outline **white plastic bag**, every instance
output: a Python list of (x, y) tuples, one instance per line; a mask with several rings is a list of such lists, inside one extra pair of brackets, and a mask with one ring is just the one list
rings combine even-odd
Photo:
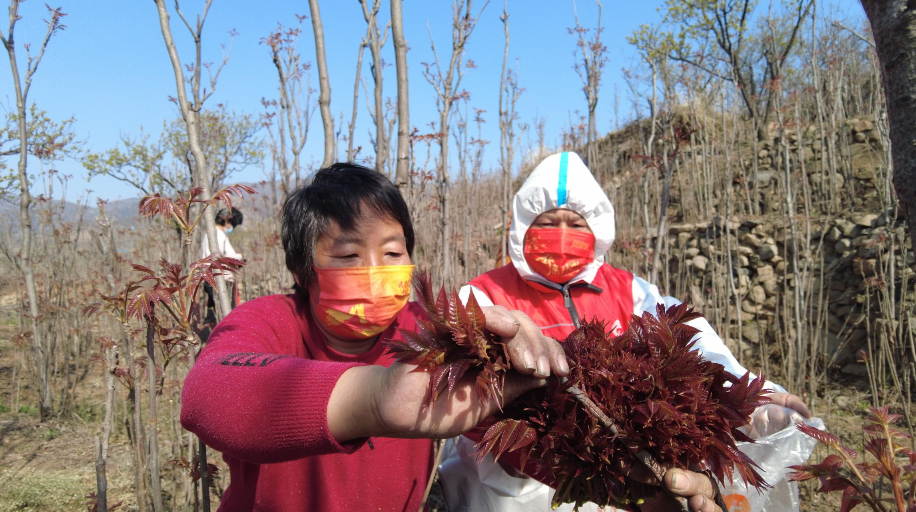
[[(773, 404), (757, 408), (745, 433), (756, 439), (756, 443), (739, 443), (737, 447), (760, 466), (760, 473), (773, 487), (759, 494), (754, 488), (747, 489), (738, 476), (731, 484), (720, 487), (731, 512), (797, 512), (799, 508), (797, 483), (790, 483), (786, 480), (787, 466), (805, 463), (813, 450), (817, 441), (795, 429), (794, 424), (799, 421), (805, 421), (812, 426), (823, 429), (825, 424), (819, 419), (806, 420), (791, 410)], [(466, 438), (460, 437), (447, 442), (442, 464), (439, 468), (443, 491), (451, 512), (550, 512), (553, 490), (533, 479), (509, 476), (488, 454), (479, 465), (474, 458), (474, 443)], [(579, 512), (615, 511), (614, 507), (602, 508), (592, 503), (579, 508)], [(569, 512), (574, 509), (570, 503), (555, 509), (559, 512)]]
[[(450, 512), (571, 512), (575, 509), (572, 504), (563, 504), (555, 510), (551, 506), (554, 490), (536, 480), (527, 477), (517, 478), (507, 474), (489, 453), (478, 465), (474, 455), (474, 442), (462, 436), (447, 441), (443, 458), (444, 462), (439, 467), (440, 481)], [(579, 508), (578, 512), (613, 512), (618, 510), (612, 507), (602, 508), (591, 502)]]
[(771, 404), (757, 409), (752, 417), (751, 425), (743, 429), (756, 443), (738, 443), (738, 448), (747, 455), (760, 466), (759, 472), (773, 487), (759, 493), (753, 488), (747, 488), (736, 475), (731, 483), (722, 486), (722, 493), (729, 508), (729, 512), (797, 512), (799, 508), (798, 484), (787, 480), (788, 466), (802, 464), (807, 461), (813, 451), (817, 441), (799, 431), (794, 425), (802, 421), (822, 430), (825, 425), (820, 418), (804, 419), (795, 411)]

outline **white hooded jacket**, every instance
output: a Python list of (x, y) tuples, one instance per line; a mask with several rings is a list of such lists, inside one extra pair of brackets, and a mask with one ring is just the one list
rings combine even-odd
[[(549, 156), (536, 167), (515, 196), (512, 207), (513, 221), (509, 234), (509, 257), (522, 278), (552, 287), (557, 286), (533, 271), (526, 261), (523, 251), (526, 232), (540, 214), (553, 209), (564, 208), (576, 212), (586, 220), (595, 238), (595, 258), (570, 283), (584, 281), (590, 284), (605, 261), (605, 255), (614, 242), (616, 232), (613, 206), (600, 186), (578, 155), (566, 152)], [(444, 462), (440, 467), (440, 476), (451, 511), (495, 512), (550, 511), (551, 489), (535, 480), (510, 476), (488, 455), (478, 466), (473, 457), (474, 443), (463, 436), (448, 443)], [(740, 376), (747, 371), (734, 357), (708, 322), (702, 317), (689, 323), (698, 330), (695, 347), (706, 359), (723, 365), (727, 371)], [(603, 290), (609, 294), (631, 293), (633, 301), (633, 315), (655, 314), (658, 303), (667, 307), (681, 303), (677, 299), (661, 295), (657, 287), (634, 275), (631, 290)], [(493, 305), (493, 301), (481, 289), (468, 285), (461, 288), (459, 295), (465, 303), (472, 292), (481, 306)], [(766, 387), (779, 392), (786, 392), (782, 387), (768, 381)], [(590, 504), (579, 510), (598, 510), (597, 506)]]

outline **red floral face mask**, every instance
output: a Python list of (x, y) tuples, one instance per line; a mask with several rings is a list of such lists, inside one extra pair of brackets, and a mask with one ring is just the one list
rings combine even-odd
[(560, 228), (534, 228), (528, 230), (525, 237), (524, 255), (527, 263), (534, 272), (553, 282), (560, 284), (568, 282), (583, 270), (594, 258), (595, 236), (590, 232)]
[(334, 268), (313, 267), (316, 275), (310, 290), (310, 297), (316, 312), (315, 319), (323, 324), (327, 330), (336, 335), (348, 339), (366, 339), (377, 335), (388, 327), (407, 303), (410, 295), (410, 285), (414, 265), (391, 265), (385, 266)]

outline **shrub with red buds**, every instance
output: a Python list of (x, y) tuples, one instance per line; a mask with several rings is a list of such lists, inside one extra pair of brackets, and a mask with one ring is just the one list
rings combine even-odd
[[(763, 394), (764, 378), (737, 377), (726, 371), (722, 365), (704, 360), (693, 348), (692, 338), (699, 332), (687, 323), (702, 316), (683, 304), (666, 309), (660, 305), (656, 315), (633, 316), (626, 332), (615, 338), (600, 319), (587, 322), (562, 341), (572, 371), (567, 379), (550, 378), (546, 387), (528, 393), (502, 409), (477, 445), (478, 458), (491, 453), (497, 458), (509, 452), (520, 452), (521, 466), (556, 489), (554, 504), (595, 502), (600, 505), (627, 506), (655, 496), (657, 489), (626, 477), (624, 467), (647, 464), (706, 471), (720, 480), (730, 481), (736, 472), (747, 485), (760, 489), (768, 486), (756, 470), (756, 464), (736, 448), (736, 441), (752, 441), (738, 429), (749, 423), (753, 409), (770, 401)], [(418, 298), (431, 319), (419, 323), (419, 333), (403, 332), (406, 342), (387, 342), (398, 359), (433, 373), (428, 396), (433, 400), (447, 375), (450, 389), (465, 373), (476, 373), (480, 397), (499, 397), (509, 363), (500, 340), (484, 330), (483, 314), (472, 295), (464, 307), (454, 292), (450, 295), (443, 289), (434, 301), (428, 276), (415, 280)]]

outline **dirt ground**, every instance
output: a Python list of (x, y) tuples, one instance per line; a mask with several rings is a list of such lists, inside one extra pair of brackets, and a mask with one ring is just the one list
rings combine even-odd
[[(87, 496), (95, 490), (94, 437), (98, 434), (102, 400), (101, 371), (90, 371), (81, 384), (72, 416), (41, 423), (32, 402), (31, 387), (23, 379), (13, 379), (14, 367), (19, 364), (19, 351), (8, 342), (14, 330), (12, 326), (0, 324), (0, 511), (86, 511)], [(861, 450), (863, 435), (861, 421), (869, 404), (864, 388), (851, 380), (831, 384), (823, 397), (815, 403), (815, 414), (824, 419), (829, 431), (839, 435), (848, 446)], [(112, 436), (108, 469), (109, 481), (109, 504), (124, 501), (123, 511), (136, 510), (133, 495), (133, 477), (125, 438)], [(836, 496), (827, 498), (814, 494), (815, 485), (802, 485), (801, 490), (802, 512), (822, 512), (839, 510), (839, 500)], [(447, 510), (435, 485), (430, 501), (431, 508), (440, 511)], [(820, 446), (814, 457), (822, 458), (828, 453)], [(19, 402), (15, 403), (17, 380), (19, 384)], [(218, 459), (218, 454), (213, 452), (210, 459)]]

